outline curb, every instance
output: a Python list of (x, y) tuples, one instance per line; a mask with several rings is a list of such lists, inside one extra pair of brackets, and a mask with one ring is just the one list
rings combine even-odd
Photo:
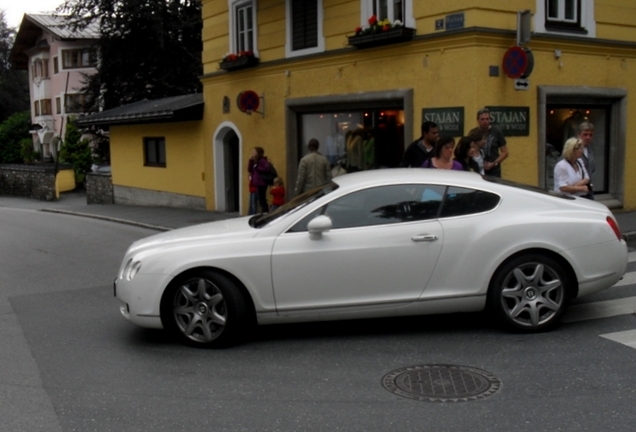
[(631, 231), (633, 232), (628, 232), (623, 234), (623, 238), (624, 237), (626, 241), (632, 241), (636, 240), (636, 231)]
[(55, 209), (47, 208), (39, 210), (45, 212), (63, 214), (90, 218), (97, 219), (119, 223), (155, 230), (160, 231), (170, 231), (174, 229), (174, 228), (167, 227), (139, 222), (118, 218), (112, 217), (79, 212)]

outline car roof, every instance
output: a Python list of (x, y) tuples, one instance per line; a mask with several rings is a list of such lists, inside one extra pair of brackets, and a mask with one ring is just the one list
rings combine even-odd
[(418, 168), (389, 168), (385, 169), (381, 169), (358, 172), (335, 177), (333, 181), (344, 188), (354, 187), (374, 186), (384, 184), (409, 183), (409, 182), (420, 183), (427, 183), (456, 184), (465, 186), (480, 187), (485, 187), (487, 183), (478, 173), (453, 170), (449, 170)]

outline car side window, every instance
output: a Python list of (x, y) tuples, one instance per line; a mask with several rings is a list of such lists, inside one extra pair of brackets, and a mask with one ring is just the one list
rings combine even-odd
[(432, 219), (437, 217), (444, 193), (445, 186), (403, 184), (370, 188), (352, 193), (337, 199), (306, 216), (291, 228), (289, 232), (301, 232), (307, 230), (307, 225), (311, 219), (321, 214), (328, 216), (332, 221), (333, 229), (358, 227)]
[(454, 187), (449, 187), (446, 193), (441, 210), (440, 217), (447, 217), (467, 215), (485, 212), (494, 209), (498, 204), (501, 198), (497, 195), (489, 192), (464, 188)]

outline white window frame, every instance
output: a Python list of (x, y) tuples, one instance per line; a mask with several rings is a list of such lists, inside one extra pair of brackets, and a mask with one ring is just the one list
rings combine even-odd
[[(534, 28), (536, 33), (563, 34), (573, 33), (566, 29), (560, 30), (550, 28), (546, 29), (546, 22), (551, 21), (555, 23), (563, 22), (564, 23), (570, 23), (574, 21), (555, 19), (548, 20), (546, 8), (546, 0), (536, 0), (536, 13), (534, 19)], [(595, 38), (596, 36), (596, 23), (594, 17), (594, 0), (580, 0), (580, 9), (578, 12), (580, 16), (580, 28), (586, 32), (583, 34), (577, 34), (577, 36)], [(564, 12), (564, 1), (561, 1), (559, 9), (560, 13), (559, 16), (563, 18)]]
[[(549, 1), (557, 1), (557, 17), (550, 17), (548, 11), (546, 11), (546, 20), (556, 22), (574, 23), (578, 22), (578, 19), (580, 14), (579, 7), (579, 0), (546, 0)], [(569, 19), (565, 17), (566, 2), (569, 1), (573, 3), (574, 11), (574, 19)]]
[[(379, 0), (361, 0), (361, 26), (363, 27), (368, 26), (368, 19), (373, 15), (374, 5)], [(415, 28), (416, 26), (414, 17), (413, 12), (413, 0), (404, 0), (404, 21), (403, 23), (405, 27)], [(389, 18), (392, 22), (395, 20), (390, 17)]]
[(285, 0), (286, 8), (286, 37), (285, 52), (287, 58), (300, 56), (324, 52), (325, 50), (325, 43), (323, 29), (324, 13), (323, 4), (323, 0), (317, 0), (317, 29), (318, 33), (317, 38), (317, 46), (315, 47), (298, 50), (292, 50), (292, 33), (291, 10), (291, 0)]
[(257, 32), (258, 27), (257, 25), (256, 0), (228, 0), (228, 5), (230, 13), (229, 27), (230, 43), (229, 42), (230, 51), (228, 52), (235, 54), (239, 52), (240, 50), (237, 42), (239, 37), (238, 30), (238, 22), (237, 9), (244, 7), (250, 6), (252, 11), (252, 44), (253, 48), (252, 51), (255, 57), (258, 57)]

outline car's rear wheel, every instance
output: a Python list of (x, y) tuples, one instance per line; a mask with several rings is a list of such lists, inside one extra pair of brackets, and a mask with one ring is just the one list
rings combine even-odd
[(207, 270), (202, 270), (176, 278), (169, 286), (163, 296), (161, 306), (161, 317), (164, 328), (183, 342), (193, 346), (218, 348), (229, 346), (239, 342), (246, 336), (249, 320), (249, 314), (243, 294), (233, 281), (222, 274)]
[(506, 263), (498, 270), (493, 279), (489, 291), (489, 304), (505, 325), (517, 331), (534, 332), (549, 330), (558, 325), (568, 305), (568, 295), (570, 284), (567, 274), (558, 262), (548, 257), (536, 254), (527, 254), (515, 258)]

